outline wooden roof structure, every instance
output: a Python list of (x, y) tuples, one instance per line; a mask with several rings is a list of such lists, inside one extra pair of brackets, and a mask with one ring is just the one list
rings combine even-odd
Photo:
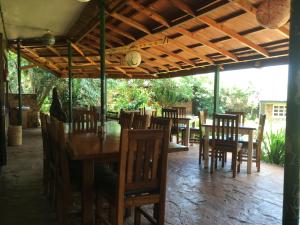
[[(289, 30), (289, 23), (277, 29), (268, 29), (259, 25), (256, 19), (256, 9), (261, 0), (127, 0), (106, 0), (106, 63), (107, 77), (114, 78), (161, 78), (190, 75), (211, 72), (219, 65), (225, 70), (253, 67), (259, 67), (276, 64), (286, 64), (288, 60)], [(72, 64), (73, 77), (88, 78), (99, 78), (99, 30), (98, 1), (92, 1), (86, 4), (75, 24), (67, 31), (65, 36), (56, 37), (56, 42), (54, 46), (43, 46), (32, 38), (21, 40), (21, 55), (34, 64), (27, 67), (38, 65), (50, 71), (60, 77), (67, 77), (68, 71), (68, 57), (67, 40), (71, 40), (73, 49)], [(124, 66), (124, 55), (130, 50), (136, 50), (142, 55), (142, 63), (136, 68)], [(16, 51), (17, 45), (15, 40), (10, 40), (9, 45), (12, 50)]]

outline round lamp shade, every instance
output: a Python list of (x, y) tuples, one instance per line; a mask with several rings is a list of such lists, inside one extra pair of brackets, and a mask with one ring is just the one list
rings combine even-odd
[(282, 26), (288, 22), (290, 15), (290, 0), (264, 0), (259, 6), (257, 9), (256, 16), (258, 23), (264, 27), (272, 29), (276, 29)]
[(47, 34), (43, 35), (42, 40), (43, 38), (43, 43), (47, 46), (51, 46), (55, 44), (55, 37), (50, 33), (45, 33)]
[(131, 67), (136, 67), (140, 65), (142, 59), (140, 53), (136, 51), (129, 51), (125, 56), (125, 61), (126, 65), (130, 66)]

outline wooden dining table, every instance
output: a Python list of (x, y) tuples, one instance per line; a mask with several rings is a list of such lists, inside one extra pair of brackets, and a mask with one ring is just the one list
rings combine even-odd
[[(71, 160), (81, 161), (82, 165), (82, 225), (94, 225), (94, 214), (93, 210), (94, 196), (94, 161), (101, 162), (111, 162), (118, 161), (121, 129), (119, 124), (115, 121), (107, 121), (105, 125), (101, 134), (93, 133), (67, 133), (68, 138), (67, 139), (66, 148)], [(169, 152), (187, 151), (189, 147), (178, 144), (172, 142), (169, 145)]]
[[(248, 140), (248, 144), (247, 155), (248, 155), (247, 162), (247, 173), (250, 174), (251, 174), (252, 168), (252, 163), (253, 143), (253, 132), (257, 129), (254, 127), (245, 125), (241, 125), (240, 124), (238, 133), (241, 135), (246, 135)], [(204, 145), (204, 167), (207, 168), (208, 168), (209, 160), (209, 140), (210, 134), (212, 131), (212, 129), (213, 125), (209, 123), (205, 124), (202, 124), (202, 126), (205, 130)], [(213, 168), (209, 168), (213, 171), (215, 169)]]

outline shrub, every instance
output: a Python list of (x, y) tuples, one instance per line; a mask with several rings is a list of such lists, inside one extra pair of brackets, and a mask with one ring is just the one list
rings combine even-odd
[(268, 133), (266, 133), (266, 135), (263, 141), (262, 158), (263, 161), (280, 165), (284, 165), (285, 151), (285, 131), (284, 129), (280, 129), (275, 132), (271, 131)]

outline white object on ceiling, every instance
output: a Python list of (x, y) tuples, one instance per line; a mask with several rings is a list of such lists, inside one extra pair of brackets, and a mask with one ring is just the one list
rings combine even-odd
[(75, 0), (1, 0), (3, 14), (5, 26), (7, 33), (8, 39), (27, 38), (34, 38), (43, 36), (48, 30), (55, 36), (64, 36), (75, 23), (79, 17), (86, 4), (80, 2)]

